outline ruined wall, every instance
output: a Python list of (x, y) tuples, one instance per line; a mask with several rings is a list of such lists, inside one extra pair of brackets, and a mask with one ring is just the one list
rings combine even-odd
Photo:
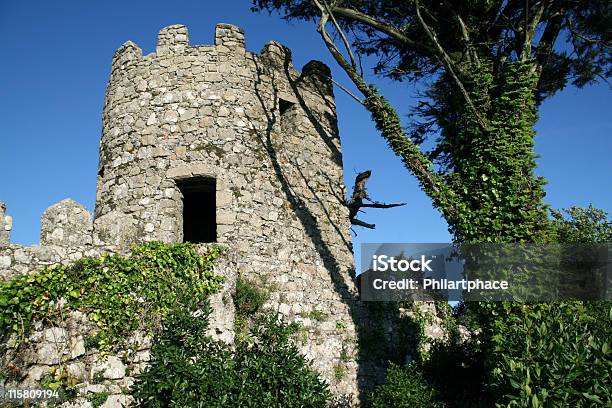
[(96, 256), (105, 251), (115, 252), (119, 249), (106, 245), (92, 246), (92, 230), (93, 226), (91, 214), (81, 205), (70, 199), (66, 199), (49, 207), (44, 213), (41, 219), (41, 233), (40, 245), (34, 246), (15, 245), (10, 243), (10, 227), (12, 223), (12, 218), (6, 214), (6, 205), (0, 202), (0, 222), (5, 219), (5, 240), (0, 241), (0, 281), (4, 281), (16, 275), (27, 274), (48, 265), (72, 262), (86, 256)]
[(12, 217), (6, 215), (6, 205), (2, 202), (0, 202), (0, 245), (7, 245), (10, 241), (10, 235), (12, 228)]
[[(64, 382), (73, 386), (78, 398), (60, 405), (65, 408), (89, 408), (93, 406), (87, 399), (98, 393), (108, 395), (102, 408), (116, 408), (129, 405), (133, 400), (128, 391), (135, 378), (147, 365), (150, 358), (151, 336), (142, 331), (136, 331), (129, 337), (126, 347), (109, 356), (102, 356), (96, 347), (88, 344), (98, 330), (96, 323), (88, 315), (78, 311), (68, 313), (64, 320), (51, 326), (48, 322), (37, 321), (33, 323), (33, 329), (26, 339), (19, 339), (16, 334), (0, 339), (0, 374), (0, 385), (7, 388), (24, 387), (40, 387), (46, 378), (52, 378), (60, 370), (63, 374)], [(47, 208), (41, 219), (41, 245), (27, 246), (11, 244), (9, 234), (0, 245), (0, 282), (15, 276), (28, 274), (54, 264), (66, 264), (85, 257), (95, 257), (107, 253), (118, 253), (126, 255), (130, 248), (105, 245), (92, 245), (92, 216), (84, 207), (69, 198)], [(215, 273), (225, 278), (222, 291), (210, 297), (212, 312), (209, 318), (209, 335), (216, 339), (232, 344), (234, 340), (234, 309), (232, 297), (235, 291), (236, 274), (237, 266), (230, 253), (226, 253), (215, 262)], [(10, 217), (5, 215), (6, 206), (0, 202), (0, 220), (9, 220), (6, 225), (10, 225)], [(58, 302), (51, 307), (62, 308), (62, 303)]]
[[(144, 331), (136, 330), (126, 339), (126, 343), (116, 353), (103, 356), (93, 340), (99, 329), (95, 321), (88, 315), (79, 311), (68, 312), (62, 321), (50, 326), (48, 322), (39, 321), (33, 322), (33, 329), (25, 341), (14, 334), (4, 341), (0, 358), (0, 372), (4, 373), (0, 385), (7, 388), (28, 387), (38, 388), (61, 371), (63, 383), (70, 385), (76, 394), (71, 400), (59, 406), (65, 408), (92, 408), (91, 398), (96, 395), (104, 395), (103, 408), (117, 408), (130, 406), (134, 400), (130, 395), (130, 389), (136, 378), (148, 365), (151, 357), (152, 336)], [(215, 265), (215, 273), (225, 277), (224, 287), (221, 293), (211, 296), (210, 302), (213, 311), (209, 319), (210, 325), (208, 334), (217, 339), (232, 344), (234, 340), (233, 335), (233, 311), (232, 294), (234, 290), (236, 265), (232, 262), (230, 256), (218, 260)], [(50, 306), (60, 309), (64, 306), (60, 301)]]

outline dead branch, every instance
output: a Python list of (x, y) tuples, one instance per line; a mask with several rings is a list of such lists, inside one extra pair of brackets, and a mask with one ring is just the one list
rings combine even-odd
[[(371, 229), (375, 229), (375, 224), (370, 224), (356, 218), (357, 214), (360, 212), (361, 208), (390, 208), (407, 205), (404, 203), (399, 203), (389, 204), (373, 201), (369, 197), (366, 188), (366, 184), (372, 172), (368, 170), (358, 174), (355, 180), (355, 182), (352, 195), (347, 205), (349, 209), (349, 218), (352, 225), (356, 225)], [(371, 201), (365, 204), (364, 200)]]

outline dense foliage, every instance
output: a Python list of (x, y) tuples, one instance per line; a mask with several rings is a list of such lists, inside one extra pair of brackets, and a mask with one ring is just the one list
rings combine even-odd
[[(486, 302), (462, 304), (446, 322), (446, 326), (452, 328), (459, 324), (467, 325), (476, 335), (466, 342), (457, 342), (452, 330), (450, 339), (433, 343), (427, 355), (416, 355), (412, 363), (403, 367), (394, 367), (389, 370), (385, 384), (375, 389), (369, 398), (375, 406), (413, 406), (409, 403), (393, 405), (393, 401), (412, 401), (411, 398), (430, 398), (446, 407), (595, 407), (612, 406), (612, 355), (610, 339), (612, 332), (612, 303), (604, 301), (565, 301), (541, 303)], [(561, 243), (610, 242), (610, 223), (605, 212), (592, 208), (573, 208), (562, 211), (554, 211), (552, 224), (555, 236)], [(434, 406), (430, 403), (419, 406)]]
[[(473, 327), (481, 331), (478, 357), (483, 359), (483, 378), (492, 400), (504, 406), (544, 406), (561, 407), (568, 406), (583, 407), (612, 405), (612, 356), (610, 339), (612, 323), (612, 303), (605, 301), (566, 301), (530, 304), (502, 303), (483, 303), (472, 305), (466, 317), (475, 319)], [(553, 211), (552, 231), (554, 239), (563, 243), (610, 243), (610, 222), (605, 212), (591, 207), (585, 208), (573, 207), (563, 211)]]
[(257, 312), (263, 305), (269, 296), (266, 291), (260, 288), (253, 283), (239, 276), (236, 283), (236, 292), (234, 296), (234, 304), (236, 308), (236, 313), (241, 317), (251, 316)]
[[(493, 58), (499, 61), (494, 72), (499, 77), (505, 61), (510, 62), (529, 56), (537, 59), (542, 71), (539, 87), (540, 99), (553, 93), (569, 83), (578, 86), (591, 82), (598, 76), (610, 77), (610, 37), (609, 24), (611, 12), (609, 1), (560, 0), (545, 2), (536, 0), (529, 2), (512, 0), (466, 1), (450, 0), (441, 2), (429, 0), (411, 1), (383, 0), (379, 1), (357, 0), (319, 0), (326, 5), (347, 32), (356, 50), (363, 54), (380, 57), (374, 72), (396, 80), (405, 81), (425, 80), (448, 68), (441, 59), (436, 41), (452, 61), (474, 62)], [(287, 20), (316, 21), (321, 13), (314, 0), (253, 0), (254, 10), (280, 11)], [(557, 39), (567, 47), (552, 47)], [(427, 32), (435, 33), (435, 40)]]
[(488, 390), (494, 401), (503, 406), (518, 407), (571, 407), (609, 406), (612, 402), (612, 351), (610, 341), (610, 328), (612, 324), (612, 306), (603, 301), (596, 305), (576, 301), (522, 305), (506, 303), (492, 307), (491, 313), (481, 313), (491, 321), (481, 321), (480, 325), (485, 331), (482, 336), (486, 346), (484, 355)]
[(553, 218), (552, 229), (553, 235), (553, 239), (558, 242), (569, 243), (601, 243), (612, 242), (612, 224), (609, 220), (606, 212), (590, 206), (586, 208), (574, 207), (560, 211), (551, 211)]
[(180, 297), (180, 301), (163, 322), (164, 329), (154, 341), (151, 366), (141, 375), (134, 387), (134, 395), (142, 407), (224, 407), (228, 406), (253, 407), (325, 407), (330, 399), (328, 386), (311, 367), (299, 351), (292, 338), (300, 328), (297, 324), (286, 324), (272, 315), (258, 313), (268, 297), (267, 291), (240, 276), (237, 280), (234, 302), (236, 308), (235, 331), (235, 348), (214, 340), (207, 335), (209, 307), (205, 300), (191, 297)]
[(418, 407), (441, 408), (446, 406), (439, 396), (437, 392), (423, 377), (422, 373), (414, 368), (416, 366), (410, 365), (403, 367), (393, 364), (387, 369), (386, 383), (379, 386), (372, 392), (368, 401), (368, 405), (373, 408), (399, 408)]
[(154, 343), (151, 365), (139, 378), (134, 387), (134, 395), (143, 407), (326, 407), (330, 397), (327, 385), (310, 367), (290, 338), (299, 329), (298, 325), (281, 323), (273, 316), (267, 315), (259, 318), (252, 328), (249, 340), (238, 341), (234, 349), (205, 335), (208, 326), (206, 309), (187, 300), (169, 315), (164, 323), (166, 328)]
[(78, 310), (86, 313), (97, 325), (99, 330), (96, 336), (96, 346), (105, 352), (119, 344), (135, 329), (154, 329), (177, 301), (177, 296), (182, 293), (197, 298), (203, 298), (221, 288), (222, 278), (213, 274), (213, 263), (221, 249), (215, 246), (200, 255), (193, 244), (177, 244), (149, 243), (134, 248), (130, 257), (106, 254), (96, 258), (84, 258), (69, 265), (56, 265), (28, 275), (22, 275), (0, 284), (0, 329), (3, 335), (17, 332), (22, 338), (27, 335), (33, 321), (41, 320), (45, 323), (56, 321), (71, 311)]

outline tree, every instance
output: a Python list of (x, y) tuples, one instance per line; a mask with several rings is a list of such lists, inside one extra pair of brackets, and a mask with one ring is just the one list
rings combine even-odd
[[(364, 98), (357, 98), (370, 113), (378, 129), (392, 150), (415, 177), (449, 224), (449, 229), (457, 240), (472, 242), (535, 242), (548, 240), (549, 224), (544, 201), (544, 180), (536, 175), (533, 141), (538, 104), (569, 83), (580, 87), (599, 79), (605, 80), (612, 75), (609, 22), (612, 15), (610, 2), (600, 1), (509, 0), (505, 1), (411, 0), (253, 0), (253, 11), (278, 11), (290, 20), (316, 21), (318, 31), (332, 56), (347, 74)], [(360, 58), (365, 55), (376, 55), (379, 59), (374, 73), (397, 80), (423, 84), (425, 89), (419, 104), (413, 107), (415, 120), (407, 129), (403, 127), (398, 113), (375, 87), (365, 80)], [(435, 147), (428, 152), (422, 146), (426, 139), (434, 139)]]
[(609, 221), (607, 212), (590, 206), (586, 208), (578, 207), (572, 207), (559, 211), (551, 210), (553, 218), (553, 230), (555, 233), (556, 241), (564, 243), (601, 243), (612, 242), (612, 223)]

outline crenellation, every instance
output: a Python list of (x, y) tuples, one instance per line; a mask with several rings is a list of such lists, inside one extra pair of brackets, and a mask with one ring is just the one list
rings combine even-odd
[(287, 47), (278, 42), (274, 41), (270, 41), (264, 45), (260, 53), (260, 58), (277, 69), (283, 70), (289, 67), (291, 71), (295, 71), (292, 64), (292, 55), (291, 50)]
[(0, 201), (0, 247), (9, 245), (12, 226), (13, 221), (11, 216), (6, 215), (6, 204)]
[(245, 46), (246, 46), (244, 33), (242, 29), (234, 25), (223, 23), (218, 23), (215, 28), (215, 49), (220, 53), (231, 53), (237, 55), (245, 55)]
[(174, 54), (179, 54), (185, 51), (189, 46), (189, 36), (187, 27), (183, 25), (172, 25), (166, 27), (159, 31), (157, 43), (156, 54), (158, 56), (164, 56)]
[(86, 246), (92, 244), (92, 229), (93, 227), (91, 213), (83, 206), (70, 199), (65, 199), (45, 209), (41, 221), (41, 227), (40, 244), (44, 246), (56, 246), (67, 247)]
[(330, 102), (335, 104), (334, 98), (328, 98), (329, 96), (333, 96), (333, 86), (331, 72), (330, 68), (322, 62), (316, 60), (312, 60), (303, 66), (299, 82), (305, 82), (309, 84), (311, 89), (318, 89)]
[(131, 41), (127, 41), (118, 49), (116, 51), (113, 56), (112, 67), (112, 71), (120, 69), (125, 69), (130, 66), (136, 63), (142, 59), (142, 52), (141, 48)]

